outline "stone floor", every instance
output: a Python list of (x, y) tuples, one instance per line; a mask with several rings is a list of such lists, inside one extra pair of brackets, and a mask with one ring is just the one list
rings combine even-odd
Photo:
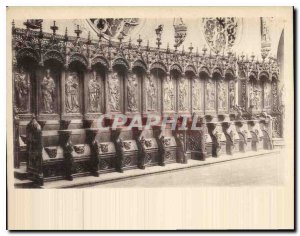
[(261, 156), (257, 156), (250, 158), (246, 158), (232, 161), (216, 163), (211, 165), (200, 166), (193, 168), (183, 169), (166, 173), (160, 173), (155, 175), (145, 176), (133, 179), (126, 180), (110, 183), (105, 183), (95, 186), (96, 188), (127, 187), (176, 187), (221, 186), (248, 186), (279, 185), (283, 184), (283, 163), (282, 156), (278, 153), (273, 153), (271, 154), (265, 154)]
[(100, 177), (89, 176), (76, 178), (72, 181), (63, 180), (50, 182), (46, 182), (42, 188), (77, 188), (92, 187), (96, 188), (119, 187), (159, 187), (210, 186), (230, 186), (253, 185), (278, 185), (284, 182), (282, 174), (283, 162), (281, 155), (282, 150), (278, 149), (273, 151), (264, 150), (257, 152), (237, 153), (232, 156), (224, 155), (218, 158), (207, 158), (206, 161), (189, 160), (188, 164), (183, 164), (175, 163), (164, 166), (156, 166), (148, 167), (144, 170), (136, 169), (128, 170), (123, 173), (114, 172), (100, 175)]

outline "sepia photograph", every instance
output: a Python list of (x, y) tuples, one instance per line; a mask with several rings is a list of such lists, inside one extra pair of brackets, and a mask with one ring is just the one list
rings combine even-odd
[[(261, 14), (250, 14), (247, 7), (229, 11), (225, 8), (170, 8), (170, 14), (157, 14), (167, 12), (169, 8), (139, 8), (139, 13), (127, 8), (71, 8), (68, 16), (65, 7), (58, 7), (51, 15), (51, 8), (9, 7), (7, 11), (7, 55), (8, 73), (7, 108), (10, 112), (7, 121), (11, 127), (8, 136), (10, 154), (7, 158), (7, 174), (11, 176), (8, 181), (9, 192), (8, 201), (23, 201), (32, 195), (71, 193), (65, 189), (73, 191), (81, 205), (80, 211), (89, 212), (93, 204), (86, 208), (84, 200), (101, 199), (113, 191), (141, 191), (145, 199), (146, 191), (164, 191), (172, 196), (172, 190), (193, 195), (192, 191), (210, 191), (215, 188), (219, 191), (218, 196), (222, 199), (222, 191), (245, 191), (243, 197), (252, 191), (273, 190), (271, 203), (264, 201), (274, 212), (274, 222), (260, 225), (249, 222), (242, 224), (193, 225), (194, 229), (288, 228), (293, 226), (293, 206), (285, 207), (289, 215), (283, 224), (279, 218), (279, 205), (272, 207), (277, 200), (293, 205), (294, 153), (293, 54), (293, 7), (261, 8)], [(23, 224), (21, 218), (13, 221), (13, 228), (46, 229), (114, 229), (111, 223), (99, 228), (99, 224), (82, 217), (77, 221), (90, 222), (82, 226), (75, 223), (61, 224), (58, 228), (53, 224)], [(151, 229), (174, 228), (173, 224), (143, 224), (131, 224), (130, 229)], [(277, 191), (288, 192), (288, 197), (277, 197)], [(12, 218), (18, 209), (8, 209)], [(128, 207), (137, 207), (131, 198)], [(128, 229), (127, 225), (120, 224), (116, 227)], [(189, 227), (189, 222), (176, 228)], [(84, 193), (96, 194), (89, 198)]]

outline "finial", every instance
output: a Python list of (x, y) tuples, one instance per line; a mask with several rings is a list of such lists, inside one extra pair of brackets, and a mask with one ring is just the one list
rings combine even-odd
[(182, 49), (182, 55), (185, 55), (184, 46), (183, 44)]
[(39, 38), (43, 38), (43, 29), (42, 22), (39, 29)]
[(128, 44), (128, 48), (131, 49), (132, 47), (131, 38), (130, 36)]
[(139, 33), (139, 38), (137, 40), (139, 47), (140, 47), (143, 40), (141, 38)]
[(190, 50), (190, 54), (192, 54), (193, 47), (191, 42), (189, 49)]
[(203, 53), (204, 56), (206, 53), (207, 49), (205, 43), (202, 49)]
[(196, 49), (196, 57), (200, 56), (199, 55), (198, 46)]
[(66, 26), (65, 30), (65, 34), (64, 37), (65, 41), (68, 41), (68, 30)]
[(169, 43), (167, 43), (167, 48), (166, 53), (169, 54), (170, 52)]
[(53, 25), (49, 27), (51, 28), (50, 29), (53, 31), (53, 35), (56, 35), (56, 31), (59, 29), (56, 25), (56, 21), (53, 21)]
[(147, 44), (146, 49), (148, 52), (150, 48), (149, 47), (149, 40), (147, 40)]
[(87, 44), (91, 44), (91, 40), (90, 31), (88, 31), (88, 35)]
[(82, 30), (79, 29), (79, 25), (77, 25), (77, 29), (74, 31), (77, 36), (77, 39), (80, 38), (80, 34), (82, 33)]

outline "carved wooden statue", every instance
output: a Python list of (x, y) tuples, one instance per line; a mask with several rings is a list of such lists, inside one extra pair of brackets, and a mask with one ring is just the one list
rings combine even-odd
[(109, 80), (109, 86), (108, 84), (109, 90), (109, 102), (110, 110), (113, 111), (120, 111), (120, 84), (118, 74), (115, 72), (114, 72)]
[(129, 76), (128, 80), (127, 89), (127, 93), (128, 109), (129, 111), (134, 112), (138, 110), (138, 97), (137, 99), (138, 91), (138, 87), (137, 78), (136, 74), (131, 75), (133, 76)]
[(30, 82), (28, 74), (25, 72), (23, 68), (22, 69), (21, 67), (19, 72), (15, 72), (15, 76), (14, 80), (15, 84), (15, 96), (17, 111), (22, 112), (29, 112), (30, 106)]
[(56, 85), (53, 78), (52, 78), (50, 73), (50, 69), (48, 69), (47, 68), (45, 77), (42, 79), (41, 86), (42, 101), (43, 111), (45, 113), (53, 113), (54, 111), (54, 102), (56, 94)]
[(74, 113), (79, 112), (79, 87), (78, 74), (76, 73), (70, 73), (67, 78), (65, 87), (66, 99), (66, 112), (69, 113)]
[(89, 111), (92, 112), (100, 112), (101, 92), (101, 85), (96, 71), (93, 71), (93, 75), (88, 84), (89, 96)]

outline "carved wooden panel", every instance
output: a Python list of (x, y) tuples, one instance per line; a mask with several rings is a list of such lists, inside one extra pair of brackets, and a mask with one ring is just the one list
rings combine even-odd
[(69, 71), (66, 76), (65, 85), (65, 104), (64, 102), (65, 108), (65, 112), (68, 113), (72, 114), (80, 113), (82, 109), (81, 102), (82, 97), (81, 84), (81, 76), (78, 72), (70, 71)]
[(169, 75), (165, 77), (163, 83), (163, 106), (164, 112), (173, 112), (175, 111), (176, 103), (176, 80), (173, 76), (169, 76)]
[(208, 79), (206, 80), (205, 89), (205, 111), (208, 112), (216, 112), (216, 81), (212, 79)]
[(30, 77), (30, 73), (26, 71), (22, 68), (20, 68), (20, 69), (14, 72), (14, 85), (15, 103), (16, 111), (19, 113), (30, 113), (31, 111), (31, 105), (32, 91)]
[(38, 110), (39, 108), (39, 114), (46, 118), (57, 117), (60, 110), (60, 101), (59, 99), (60, 95), (59, 91), (60, 85), (60, 77), (61, 71), (56, 69), (49, 68), (45, 70), (40, 74), (38, 74), (38, 87), (39, 99), (38, 101), (39, 105)]
[(249, 106), (253, 106), (253, 110), (256, 111), (261, 111), (263, 104), (263, 91), (261, 82), (252, 80), (249, 83), (249, 92), (248, 96), (249, 102)]
[(266, 82), (263, 83), (263, 95), (264, 109), (270, 110), (272, 105), (271, 100), (272, 100), (271, 87), (271, 83), (270, 83), (266, 81)]
[(236, 97), (235, 84), (236, 82), (234, 80), (230, 80), (229, 83), (228, 99), (229, 103), (229, 109), (231, 112), (235, 110), (234, 109), (236, 101)]
[(228, 109), (228, 82), (222, 79), (219, 79), (217, 82), (217, 92), (218, 112), (226, 112)]
[(198, 112), (203, 111), (204, 99), (203, 92), (203, 80), (199, 80), (201, 79), (197, 77), (194, 77), (192, 80), (192, 100), (191, 98), (192, 104), (192, 111), (194, 112)]
[(135, 73), (129, 73), (126, 79), (125, 92), (126, 98), (125, 96), (126, 106), (126, 111), (129, 112), (138, 112), (142, 109), (140, 109), (141, 104), (140, 93), (141, 82), (142, 78)]
[(94, 70), (89, 77), (87, 85), (87, 111), (90, 113), (99, 113), (103, 111), (104, 101), (104, 95), (105, 91), (104, 86), (104, 75), (102, 74), (98, 71)]
[(160, 112), (161, 110), (162, 98), (161, 100), (162, 94), (161, 89), (162, 83), (162, 79), (163, 81), (162, 75), (159, 74), (154, 72), (149, 74), (144, 77), (143, 86), (143, 96), (142, 94), (143, 102), (144, 106), (143, 111), (147, 113)]
[(177, 81), (178, 81), (177, 88), (177, 95), (178, 93), (177, 99), (178, 107), (178, 111), (182, 112), (186, 112), (190, 110), (189, 108), (190, 106), (190, 96), (189, 91), (190, 93), (189, 85), (189, 81), (188, 79), (184, 77), (180, 77)]
[(113, 74), (109, 74), (108, 81), (108, 108), (110, 112), (121, 112), (121, 82), (120, 75), (116, 72), (111, 73)]

